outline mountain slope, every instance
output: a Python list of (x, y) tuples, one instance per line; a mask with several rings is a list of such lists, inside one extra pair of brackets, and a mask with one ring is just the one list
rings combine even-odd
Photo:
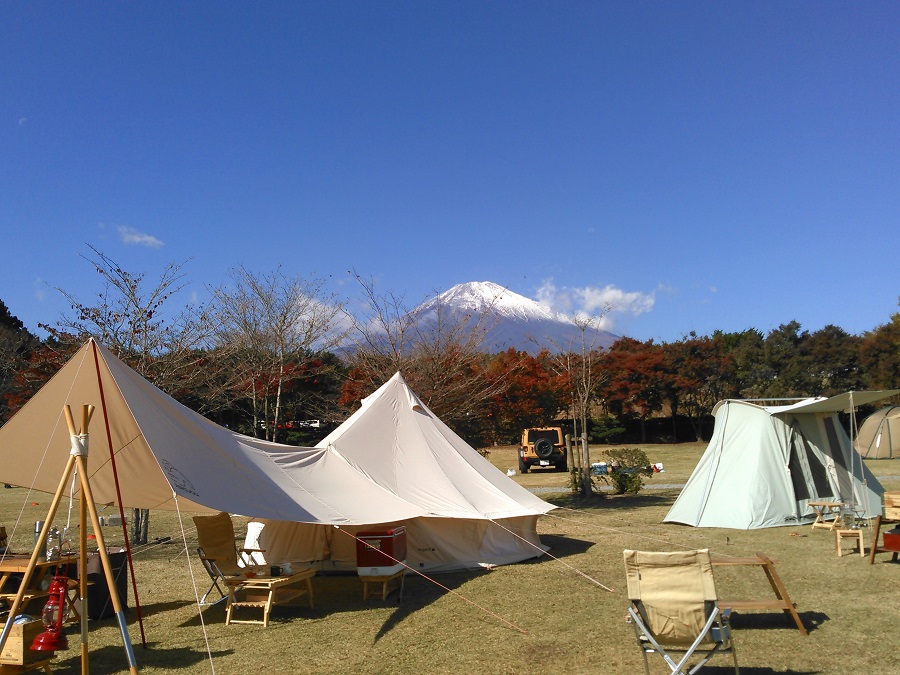
[[(581, 350), (582, 332), (569, 316), (558, 312), (492, 282), (470, 282), (457, 285), (419, 306), (414, 312), (421, 317), (436, 316), (438, 311), (448, 313), (459, 320), (465, 320), (471, 325), (480, 320), (491, 327), (484, 342), (484, 348), (493, 354), (510, 348), (535, 354), (543, 347), (553, 352)], [(584, 332), (586, 347), (607, 348), (619, 337), (607, 331), (591, 328)]]

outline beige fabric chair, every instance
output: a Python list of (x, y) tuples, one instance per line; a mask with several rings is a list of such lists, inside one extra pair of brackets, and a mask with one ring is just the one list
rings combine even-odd
[[(200, 601), (200, 605), (215, 604), (227, 598), (228, 593), (219, 586), (220, 581), (224, 582), (225, 576), (243, 576), (244, 566), (255, 564), (251, 554), (262, 550), (237, 548), (234, 526), (229, 513), (221, 512), (211, 516), (194, 516), (193, 520), (197, 529), (199, 547), (197, 551), (201, 561), (213, 582)], [(207, 603), (206, 599), (214, 589), (218, 591), (221, 597), (213, 603)], [(239, 565), (239, 558), (243, 565)]]
[[(644, 657), (645, 672), (649, 675), (648, 653), (657, 652), (665, 661), (674, 675), (694, 674), (715, 655), (731, 653), (736, 674), (739, 670), (727, 612), (721, 612), (718, 607), (713, 571), (708, 549), (694, 551), (676, 552), (648, 552), (624, 550), (628, 597), (631, 602), (628, 612)], [(701, 660), (688, 671), (688, 662), (694, 654), (702, 656)], [(673, 655), (681, 656), (677, 662)]]

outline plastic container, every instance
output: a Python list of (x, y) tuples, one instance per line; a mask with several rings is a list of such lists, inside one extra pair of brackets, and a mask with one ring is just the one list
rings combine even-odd
[(361, 532), (357, 534), (356, 550), (357, 554), (357, 571), (359, 576), (368, 576), (375, 577), (392, 575), (405, 569), (405, 563), (407, 555), (407, 543), (405, 527), (401, 526), (390, 530)]
[(900, 551), (900, 529), (895, 528), (891, 530), (883, 532), (884, 548), (893, 551)]

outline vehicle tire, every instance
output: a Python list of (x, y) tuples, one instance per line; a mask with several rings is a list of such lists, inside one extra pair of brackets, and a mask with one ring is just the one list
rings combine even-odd
[(567, 462), (563, 462), (556, 465), (555, 466), (556, 470), (561, 472), (565, 472), (568, 471)]
[(524, 474), (528, 473), (529, 469), (529, 464), (525, 462), (521, 459), (519, 459), (519, 473)]
[(543, 438), (537, 440), (534, 444), (534, 450), (538, 457), (542, 459), (547, 459), (553, 454), (553, 445), (548, 439)]

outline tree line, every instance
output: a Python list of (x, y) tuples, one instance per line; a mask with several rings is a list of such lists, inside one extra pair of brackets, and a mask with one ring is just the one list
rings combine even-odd
[(87, 259), (100, 276), (101, 290), (90, 303), (61, 290), (72, 310), (54, 324), (41, 324), (48, 337), (34, 337), (0, 300), (0, 421), (6, 421), (91, 336), (169, 395), (218, 423), (249, 435), (297, 445), (313, 444), (351, 413), (359, 401), (399, 370), (414, 391), (442, 420), (477, 448), (516, 442), (522, 428), (566, 418), (574, 434), (594, 441), (669, 442), (702, 439), (710, 430), (711, 407), (724, 398), (775, 399), (826, 396), (854, 389), (887, 389), (900, 385), (900, 313), (892, 314), (886, 323), (857, 336), (831, 325), (810, 333), (793, 320), (765, 334), (756, 329), (687, 336), (671, 343), (622, 337), (606, 351), (593, 348), (591, 336), (598, 322), (581, 319), (582, 343), (535, 354), (513, 350), (489, 355), (480, 346), (493, 324), (490, 311), (473, 318), (433, 307), (425, 317), (405, 305), (403, 297), (378, 291), (374, 283), (353, 273), (361, 297), (352, 315), (338, 299), (326, 292), (322, 279), (289, 275), (280, 267), (267, 275), (232, 269), (227, 285), (210, 289), (210, 303), (171, 309), (186, 281), (185, 264), (170, 264), (156, 280), (126, 270), (93, 248)]

